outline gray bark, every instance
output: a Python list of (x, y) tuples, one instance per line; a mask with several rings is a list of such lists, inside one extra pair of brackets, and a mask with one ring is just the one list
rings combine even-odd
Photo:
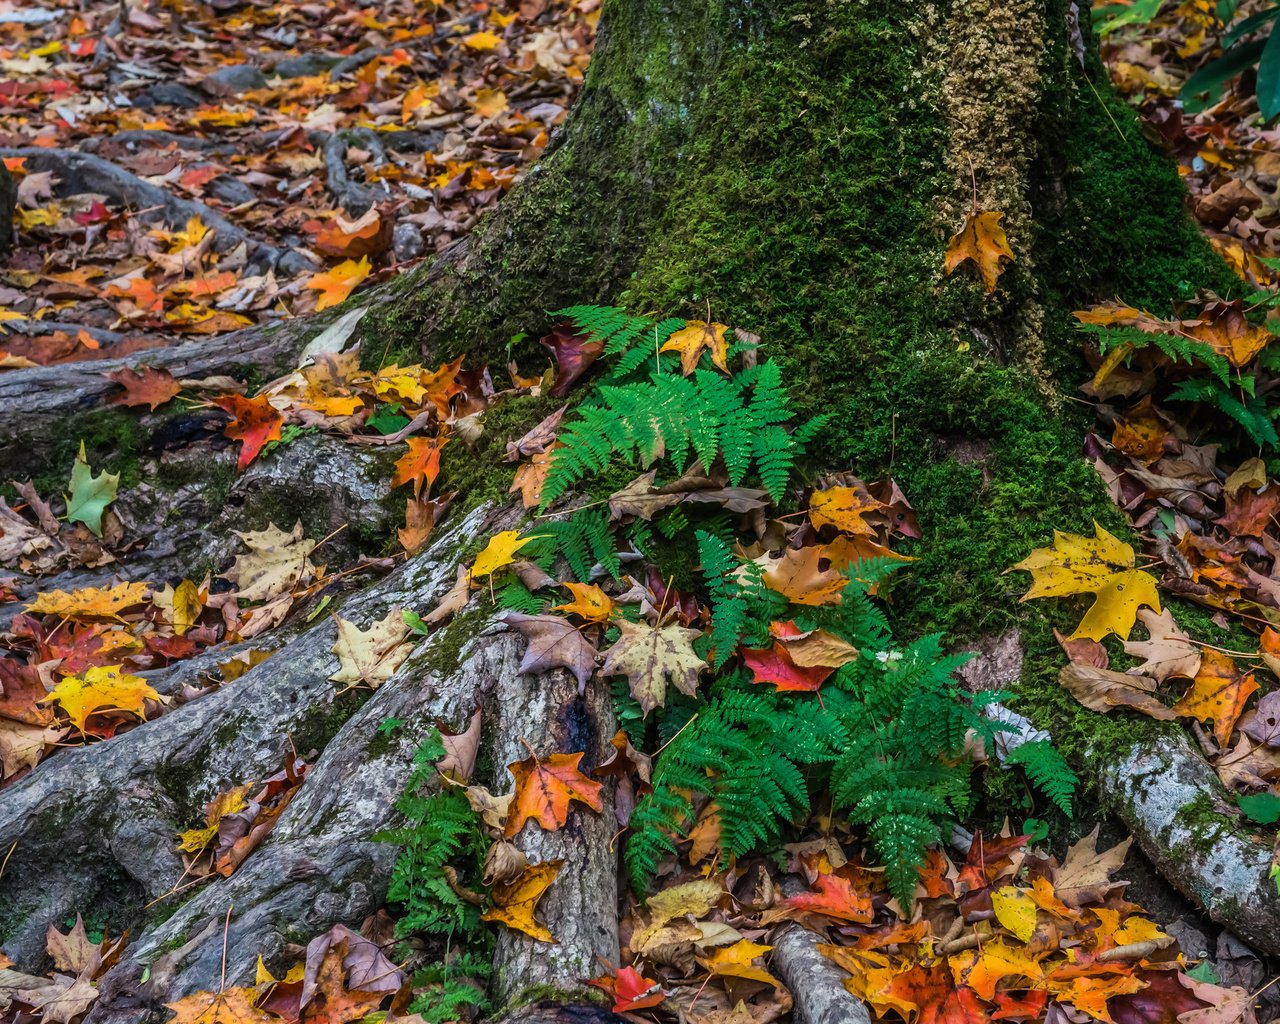
[(1207, 828), (1186, 810), (1201, 805), (1206, 796), (1222, 800), (1223, 790), (1217, 777), (1182, 730), (1166, 730), (1158, 742), (1140, 743), (1121, 753), (1096, 750), (1089, 759), (1116, 814), (1132, 832), (1140, 848), (1169, 882), (1204, 909), (1208, 916), (1261, 951), (1280, 956), (1280, 896), (1270, 876), (1272, 847), (1223, 815), (1220, 826)]

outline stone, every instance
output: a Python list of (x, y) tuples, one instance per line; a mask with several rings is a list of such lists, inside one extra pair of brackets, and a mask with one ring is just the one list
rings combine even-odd
[(267, 81), (261, 70), (254, 65), (240, 64), (220, 68), (207, 76), (202, 83), (202, 88), (208, 93), (217, 97), (225, 97), (236, 96), (248, 91), (267, 88)]
[(402, 221), (394, 227), (392, 238), (392, 248), (397, 261), (402, 262), (412, 259), (422, 254), (425, 247), (424, 239), (420, 230), (416, 225)]
[(168, 106), (183, 109), (191, 109), (201, 106), (204, 102), (201, 96), (192, 89), (180, 83), (172, 82), (160, 82), (144, 89), (132, 97), (133, 106), (140, 109), (148, 110), (158, 106)]
[(272, 70), (273, 75), (285, 78), (307, 77), (326, 73), (339, 63), (343, 58), (331, 54), (315, 52), (282, 59), (275, 64)]

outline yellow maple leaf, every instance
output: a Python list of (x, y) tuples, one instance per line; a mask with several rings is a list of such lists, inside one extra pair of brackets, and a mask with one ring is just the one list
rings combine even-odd
[(548, 929), (534, 919), (537, 904), (560, 872), (563, 861), (553, 860), (526, 867), (513, 883), (494, 886), (492, 893), (494, 906), (482, 915), (482, 921), (494, 921), (525, 933), (541, 941), (555, 943), (556, 939)]
[(1100, 640), (1111, 632), (1126, 639), (1131, 632), (1139, 606), (1146, 605), (1159, 612), (1161, 608), (1154, 576), (1133, 567), (1136, 561), (1134, 549), (1095, 524), (1095, 538), (1055, 531), (1053, 547), (1037, 549), (1010, 569), (1030, 571), (1034, 581), (1022, 600), (1092, 593), (1097, 597), (1071, 638)]
[(122, 611), (141, 604), (146, 600), (150, 584), (140, 583), (122, 583), (110, 588), (85, 588), (70, 592), (56, 590), (38, 594), (35, 600), (26, 606), (26, 610), (34, 614), (50, 614), (69, 619), (119, 619)]
[(87, 720), (92, 713), (110, 710), (125, 710), (145, 720), (144, 707), (146, 699), (160, 701), (161, 697), (143, 678), (122, 672), (122, 665), (89, 667), (81, 676), (69, 676), (61, 680), (45, 701), (51, 703), (57, 703), (81, 733), (87, 733)]
[(488, 576), (513, 562), (518, 551), (525, 546), (535, 540), (542, 539), (538, 536), (521, 537), (518, 530), (501, 531), (492, 537), (485, 548), (477, 557), (470, 570), (470, 576), (473, 581), (478, 578)]
[(1037, 906), (1029, 894), (1024, 890), (1011, 886), (1005, 886), (993, 892), (991, 896), (994, 913), (999, 923), (1023, 943), (1030, 942), (1035, 930)]
[(313, 275), (305, 284), (305, 288), (317, 290), (320, 294), (316, 307), (317, 311), (327, 309), (344, 301), (357, 286), (367, 279), (372, 271), (372, 266), (367, 256), (363, 256), (358, 262), (350, 259), (346, 260), (327, 271)]
[(476, 92), (472, 105), (477, 114), (486, 118), (494, 117), (506, 111), (509, 107), (508, 98), (503, 91), (494, 89), (480, 88)]
[(718, 950), (713, 954), (705, 958), (697, 958), (699, 963), (715, 976), (740, 978), (768, 983), (779, 989), (783, 988), (781, 982), (763, 968), (755, 964), (756, 959), (774, 947), (758, 944), (746, 939), (741, 939), (732, 945)]
[(967, 260), (973, 260), (977, 266), (987, 294), (994, 292), (998, 278), (1003, 271), (1002, 259), (1014, 260), (1014, 252), (1010, 249), (1001, 223), (1004, 213), (988, 211), (981, 212), (974, 210), (968, 214), (961, 230), (950, 238), (945, 252), (944, 271), (948, 276), (961, 264)]
[(551, 610), (575, 614), (589, 622), (605, 622), (614, 614), (615, 603), (598, 585), (569, 582), (560, 584), (572, 593), (574, 601), (553, 606)]
[(245, 798), (253, 784), (244, 784), (218, 794), (209, 803), (206, 808), (206, 827), (186, 830), (178, 836), (178, 847), (181, 851), (197, 854), (204, 850), (217, 835), (222, 818), (242, 810), (246, 805)]
[(883, 504), (859, 488), (839, 486), (813, 492), (810, 498), (810, 521), (816, 530), (830, 524), (842, 532), (859, 535), (875, 536), (875, 529), (862, 518), (867, 513), (885, 508)]
[(501, 44), (501, 37), (488, 30), (472, 33), (463, 39), (463, 45), (476, 52), (485, 52), (494, 50)]
[(729, 328), (723, 324), (692, 320), (686, 322), (685, 327), (673, 333), (662, 346), (660, 351), (675, 351), (680, 353), (682, 372), (686, 377), (695, 371), (703, 351), (710, 351), (715, 366), (727, 372), (727, 348), (726, 333)]

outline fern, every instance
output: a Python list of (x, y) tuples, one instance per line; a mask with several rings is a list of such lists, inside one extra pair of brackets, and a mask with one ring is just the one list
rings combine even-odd
[(1072, 799), (1078, 785), (1078, 779), (1059, 752), (1046, 740), (1037, 740), (1021, 744), (1006, 756), (1006, 765), (1021, 765), (1029, 780), (1069, 817), (1072, 815)]
[(427, 1024), (439, 1024), (479, 1016), (491, 1007), (485, 984), (492, 970), (491, 957), (471, 950), (450, 959), (432, 964), (413, 974), (413, 988), (419, 993), (409, 1007), (409, 1013), (420, 1015)]
[[(577, 410), (577, 418), (562, 430), (542, 491), (543, 510), (582, 479), (607, 471), (617, 460), (648, 468), (664, 457), (682, 472), (694, 457), (706, 468), (722, 457), (732, 486), (738, 486), (753, 468), (774, 501), (781, 499), (796, 457), (817, 429), (812, 427), (798, 436), (782, 426), (794, 417), (777, 365), (771, 360), (728, 378), (715, 370), (700, 368), (689, 378), (654, 365), (643, 379), (628, 379), (653, 350), (639, 340), (651, 330), (659, 340), (683, 321), (664, 321), (657, 325), (631, 317), (612, 307), (574, 307), (562, 312), (591, 337), (605, 341), (605, 355), (626, 352), (610, 382), (599, 385), (591, 399)], [(638, 352), (641, 360), (633, 365), (626, 361)]]
[(433, 763), (445, 754), (437, 733), (432, 735), (415, 752), (415, 766), (404, 794), (394, 804), (407, 820), (406, 826), (377, 834), (374, 839), (394, 843), (402, 848), (393, 868), (388, 891), (388, 900), (402, 905), (405, 913), (397, 925), (402, 934), (445, 934), (477, 928), (478, 910), (458, 896), (446, 877), (445, 868), (461, 856), (482, 857), (487, 842), (466, 799), (453, 790), (424, 795), (421, 790), (435, 777)]
[(515, 611), (527, 614), (538, 614), (544, 611), (546, 603), (544, 599), (538, 597), (531, 592), (518, 580), (512, 579), (498, 589), (495, 594), (496, 606), (501, 609)]
[(1123, 346), (1128, 346), (1133, 350), (1156, 348), (1175, 364), (1182, 362), (1189, 366), (1202, 365), (1225, 386), (1229, 381), (1230, 363), (1206, 343), (1178, 334), (1144, 331), (1134, 327), (1109, 327), (1092, 324), (1082, 324), (1079, 328), (1095, 338), (1101, 354), (1105, 355)]
[(600, 510), (582, 510), (563, 520), (542, 523), (538, 528), (540, 538), (525, 548), (527, 555), (549, 572), (557, 555), (564, 558), (575, 579), (581, 582), (590, 582), (595, 564), (603, 566), (616, 580), (622, 573), (608, 514)]
[(1229, 386), (1217, 380), (1186, 380), (1178, 383), (1169, 394), (1169, 400), (1203, 402), (1214, 407), (1237, 423), (1255, 444), (1273, 448), (1280, 447), (1280, 442), (1270, 413), (1264, 400), (1249, 393), (1253, 388), (1242, 388), (1245, 397), (1241, 398), (1232, 393)]
[(619, 357), (608, 379), (616, 383), (626, 379), (656, 355), (658, 351), (674, 332), (684, 327), (687, 321), (679, 318), (669, 318), (656, 323), (645, 317), (632, 316), (620, 307), (574, 306), (557, 311), (553, 315), (568, 319), (580, 334), (586, 334), (591, 340), (604, 342), (604, 356)]

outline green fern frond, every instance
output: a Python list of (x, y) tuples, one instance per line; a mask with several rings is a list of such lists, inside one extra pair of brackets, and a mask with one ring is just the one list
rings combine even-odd
[(1058, 750), (1047, 740), (1037, 740), (1021, 744), (1008, 754), (1005, 765), (1019, 765), (1025, 770), (1028, 779), (1068, 817), (1072, 816), (1072, 799), (1078, 786), (1078, 779)]

